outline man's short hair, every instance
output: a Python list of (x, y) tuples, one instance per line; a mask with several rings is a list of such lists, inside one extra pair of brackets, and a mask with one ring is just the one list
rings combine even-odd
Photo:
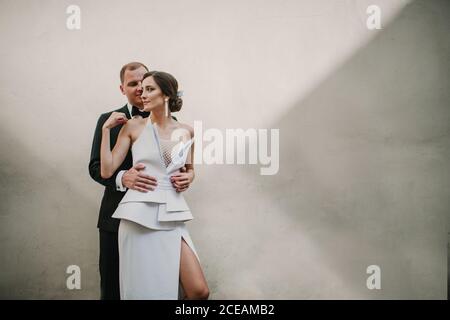
[(143, 63), (137, 62), (130, 62), (123, 66), (120, 71), (120, 78), (121, 84), (123, 84), (125, 71), (128, 70), (132, 71), (137, 69), (141, 67), (144, 67), (148, 72), (149, 70)]

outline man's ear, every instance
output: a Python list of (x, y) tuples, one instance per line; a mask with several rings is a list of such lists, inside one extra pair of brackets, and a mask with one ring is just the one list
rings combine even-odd
[(123, 95), (125, 95), (124, 88), (123, 90), (123, 85), (121, 84), (119, 88), (120, 88), (120, 92), (121, 91)]

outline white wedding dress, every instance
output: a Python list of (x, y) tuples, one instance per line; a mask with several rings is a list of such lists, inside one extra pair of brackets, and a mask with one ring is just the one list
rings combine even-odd
[(173, 148), (173, 141), (160, 139), (157, 131), (149, 118), (143, 130), (132, 146), (133, 164), (144, 163), (146, 167), (144, 171), (150, 175), (156, 177), (158, 184), (155, 190), (144, 193), (130, 189), (126, 193), (112, 217), (120, 219), (118, 239), (119, 243), (120, 275), (120, 293), (121, 299), (178, 299), (184, 295), (179, 278), (181, 243), (183, 238), (200, 261), (186, 226), (185, 222), (194, 219), (181, 193), (177, 193), (170, 181), (170, 176), (180, 170), (185, 164), (193, 139), (184, 143), (180, 142)]

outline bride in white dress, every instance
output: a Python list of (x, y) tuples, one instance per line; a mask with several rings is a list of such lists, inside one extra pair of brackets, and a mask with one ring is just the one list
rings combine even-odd
[[(192, 127), (172, 119), (171, 112), (179, 111), (183, 102), (177, 94), (178, 84), (173, 76), (165, 72), (153, 71), (145, 74), (142, 81), (144, 111), (152, 112), (148, 118), (139, 117), (128, 120), (125, 114), (114, 112), (105, 123), (102, 130), (101, 155), (101, 174), (103, 178), (110, 178), (123, 161), (129, 149), (132, 148), (133, 164), (144, 163), (146, 172), (158, 178), (156, 188), (147, 192), (142, 192), (129, 189), (112, 217), (121, 219), (119, 228), (120, 288), (121, 299), (208, 299), (209, 291), (201, 266), (199, 258), (185, 223), (193, 218), (181, 192), (194, 178), (193, 158), (194, 134)], [(120, 132), (114, 148), (111, 152), (109, 130), (121, 123), (125, 123)], [(180, 172), (184, 166), (187, 172)]]

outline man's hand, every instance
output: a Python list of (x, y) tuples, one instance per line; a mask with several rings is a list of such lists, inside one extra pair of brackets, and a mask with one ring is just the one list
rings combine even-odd
[(171, 179), (172, 184), (176, 190), (178, 192), (182, 192), (188, 189), (194, 178), (194, 172), (190, 170), (187, 173), (185, 167), (183, 167), (180, 172), (172, 175), (170, 179)]
[(148, 192), (149, 190), (153, 191), (157, 185), (157, 179), (154, 177), (146, 174), (142, 171), (145, 167), (145, 165), (141, 163), (137, 163), (137, 164), (124, 173), (122, 177), (122, 183), (125, 187), (142, 192)]

